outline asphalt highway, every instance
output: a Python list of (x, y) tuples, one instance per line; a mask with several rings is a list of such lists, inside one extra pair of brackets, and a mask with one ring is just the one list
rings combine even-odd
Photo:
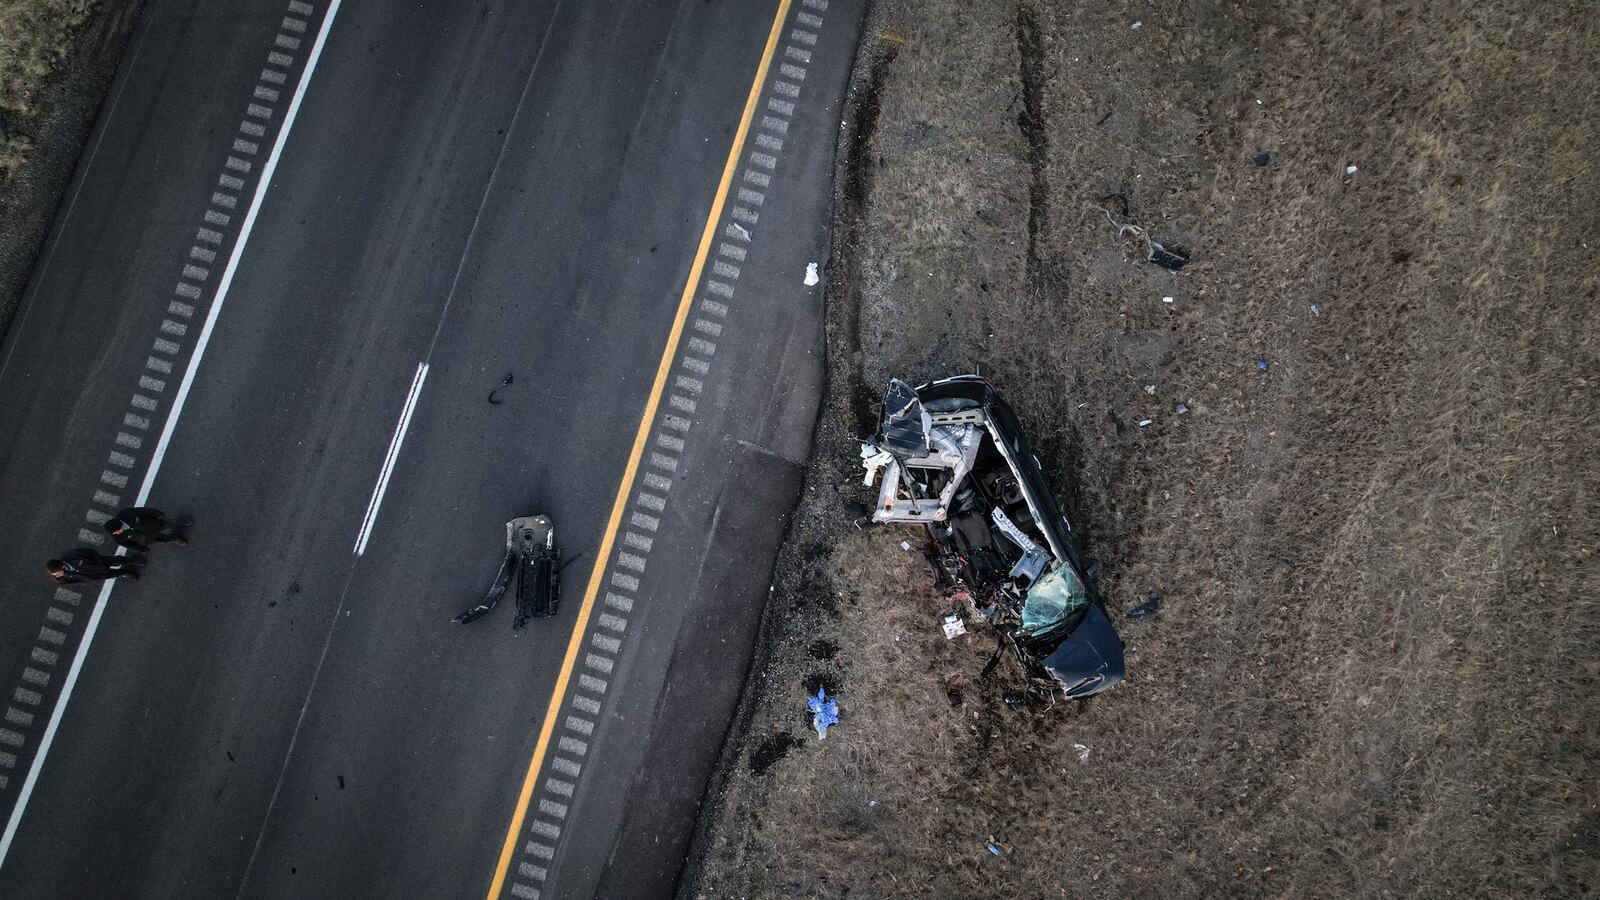
[[(784, 515), (799, 488), (821, 381), (820, 286), (805, 284), (807, 263), (825, 262), (831, 165), (843, 92), (860, 25), (859, 0), (696, 2), (341, 3), (150, 0), (0, 356), (0, 514), (15, 530), (0, 551), (0, 677), (8, 678), (0, 738), (0, 896), (245, 897), (669, 896), (742, 679)], [(143, 579), (59, 590), (43, 576), (42, 560), (97, 536), (99, 520), (139, 498), (197, 520), (189, 547), (157, 546)], [(566, 556), (561, 613), (512, 632), (513, 600), (468, 627), (448, 620), (477, 601), (497, 567), (509, 518), (550, 514)]]

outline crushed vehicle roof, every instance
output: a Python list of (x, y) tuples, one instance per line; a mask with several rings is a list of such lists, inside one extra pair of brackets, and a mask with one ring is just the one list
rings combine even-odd
[(918, 523), (928, 528), (937, 580), (953, 598), (962, 598), (995, 628), (1031, 676), (1072, 698), (1086, 697), (1111, 687), (1124, 676), (1123, 646), (1088, 578), (1067, 517), (1061, 512), (1013, 411), (981, 376), (963, 374), (913, 387), (897, 379), (889, 383), (880, 430), (861, 450), (866, 485), (880, 484), (871, 519), (878, 523)]

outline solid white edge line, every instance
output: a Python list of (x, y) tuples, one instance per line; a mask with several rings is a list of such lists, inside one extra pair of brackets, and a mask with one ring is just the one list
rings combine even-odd
[[(256, 191), (190, 359), (134, 505), (145, 506), (177, 423), (254, 224), (342, 0), (329, 0), (318, 35), (285, 116), (271, 154), (261, 171)], [(0, 841), (0, 868), (4, 863), (78, 678), (115, 584), (114, 580), (105, 582), (90, 617), (22, 788)]]
[(424, 362), (419, 364), (399, 420), (387, 452), (354, 549), (354, 554), (359, 557), (363, 555), (396, 462), (413, 413), (429, 368), (428, 363)]

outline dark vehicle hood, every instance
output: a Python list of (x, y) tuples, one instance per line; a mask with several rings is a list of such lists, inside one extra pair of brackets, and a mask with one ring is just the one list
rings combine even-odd
[(1043, 666), (1062, 686), (1068, 698), (1085, 697), (1107, 689), (1121, 680), (1124, 674), (1123, 642), (1098, 603), (1089, 605), (1086, 615), (1066, 639), (1043, 660)]

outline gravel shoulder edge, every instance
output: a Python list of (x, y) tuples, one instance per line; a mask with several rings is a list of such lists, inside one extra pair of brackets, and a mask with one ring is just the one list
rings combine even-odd
[(755, 712), (768, 692), (774, 653), (791, 633), (795, 611), (791, 575), (806, 564), (804, 545), (817, 524), (806, 512), (818, 484), (831, 484), (835, 465), (825, 433), (836, 426), (842, 410), (867, 411), (861, 400), (867, 399), (859, 368), (860, 344), (858, 308), (860, 302), (859, 241), (864, 219), (864, 203), (870, 191), (870, 167), (863, 159), (876, 123), (878, 94), (885, 67), (894, 58), (895, 44), (875, 40), (894, 0), (867, 0), (841, 115), (841, 127), (835, 149), (831, 193), (829, 257), (823, 275), (824, 391), (804, 472), (804, 483), (789, 520), (772, 574), (773, 593), (762, 614), (752, 661), (741, 690), (736, 713), (710, 776), (675, 893), (682, 900), (699, 896), (721, 836), (741, 822), (741, 811), (728, 808), (728, 789), (746, 758)]

